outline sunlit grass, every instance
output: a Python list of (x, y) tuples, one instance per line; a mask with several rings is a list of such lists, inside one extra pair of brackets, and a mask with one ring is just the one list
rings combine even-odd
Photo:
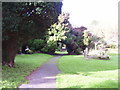
[(61, 59), (60, 57), (59, 64), (59, 69), (63, 72), (57, 76), (57, 87), (60, 88), (118, 88), (118, 55), (114, 54), (112, 55), (110, 55), (110, 60), (102, 60), (90, 59), (86, 60), (82, 55), (73, 55), (63, 56)]
[(68, 54), (68, 52), (66, 51), (60, 52), (62, 51), (55, 51), (55, 54)]
[(15, 88), (19, 85), (23, 83), (27, 83), (27, 80), (25, 80), (25, 76), (29, 75), (31, 72), (41, 65), (46, 61), (53, 57), (53, 56), (45, 54), (34, 54), (30, 55), (17, 55), (15, 59), (15, 64), (14, 68), (10, 68), (6, 66), (3, 66), (2, 77), (3, 81), (2, 82), (2, 88)]

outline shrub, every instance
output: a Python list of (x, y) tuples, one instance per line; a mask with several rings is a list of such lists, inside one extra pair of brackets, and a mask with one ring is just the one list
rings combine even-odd
[(33, 51), (41, 51), (41, 50), (45, 45), (45, 41), (41, 39), (32, 39), (34, 40), (30, 40), (28, 43), (29, 48)]
[(81, 54), (82, 49), (81, 48), (77, 48), (75, 52), (77, 55)]
[(54, 53), (57, 47), (57, 43), (53, 41), (51, 41), (47, 43), (41, 50), (42, 52), (52, 54)]

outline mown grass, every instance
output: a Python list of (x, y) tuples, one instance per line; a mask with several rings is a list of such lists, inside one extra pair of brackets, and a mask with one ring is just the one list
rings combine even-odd
[(66, 51), (60, 52), (62, 51), (55, 51), (55, 54), (68, 54), (68, 52)]
[(29, 75), (31, 72), (41, 65), (46, 61), (53, 57), (53, 56), (45, 54), (34, 54), (30, 55), (17, 55), (15, 59), (15, 64), (14, 68), (10, 68), (6, 66), (1, 67), (3, 68), (2, 71), (2, 88), (15, 88), (19, 85), (23, 83), (27, 83), (27, 80), (25, 80), (25, 76)]
[(59, 63), (59, 69), (60, 69), (62, 73), (60, 74), (58, 74), (57, 79), (57, 87), (60, 88), (118, 88), (118, 55), (116, 54), (111, 54), (110, 56), (110, 60), (102, 60), (90, 59), (86, 60), (82, 55), (74, 55), (62, 56), (64, 57), (60, 58)]

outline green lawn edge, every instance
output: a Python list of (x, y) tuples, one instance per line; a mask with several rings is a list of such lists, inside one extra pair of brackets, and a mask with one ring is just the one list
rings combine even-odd
[(29, 75), (30, 74), (44, 63), (48, 61), (50, 59), (54, 57), (54, 56), (46, 54), (43, 54), (42, 53), (38, 54), (24, 55), (17, 55), (15, 59), (15, 64), (14, 68), (10, 68), (7, 66), (3, 66), (2, 69), (2, 82), (0, 82), (2, 85), (1, 89), (2, 88), (16, 88), (20, 85), (24, 83), (28, 83), (28, 81), (25, 77)]

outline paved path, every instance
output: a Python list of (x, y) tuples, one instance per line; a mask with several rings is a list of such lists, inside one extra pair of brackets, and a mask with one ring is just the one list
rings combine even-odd
[(26, 78), (30, 81), (29, 82), (28, 84), (23, 84), (20, 86), (18, 87), (21, 88), (56, 88), (56, 76), (59, 72), (60, 74), (60, 72), (57, 65), (58, 63), (58, 59), (62, 56), (56, 56), (58, 57), (54, 57), (40, 67), (36, 70), (30, 75)]

